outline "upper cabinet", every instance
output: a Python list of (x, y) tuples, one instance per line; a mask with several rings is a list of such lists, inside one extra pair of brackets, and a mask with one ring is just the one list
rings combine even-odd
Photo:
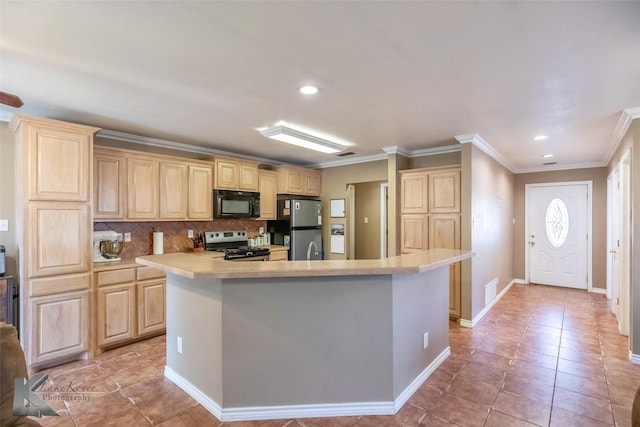
[(158, 161), (152, 158), (130, 157), (126, 159), (127, 179), (127, 219), (147, 219), (151, 220), (159, 218), (159, 207), (158, 203), (159, 197), (159, 188)]
[(285, 194), (319, 196), (321, 191), (321, 171), (314, 170), (289, 166), (276, 167), (278, 174), (278, 194)]
[(401, 175), (401, 212), (404, 214), (408, 214), (421, 213), (425, 214), (429, 211), (428, 207), (429, 179), (427, 174), (423, 172), (403, 172)]
[(29, 159), (28, 200), (69, 201), (90, 202), (90, 181), (84, 178), (89, 175), (92, 149), (93, 133), (96, 129), (70, 125), (59, 125), (52, 126), (47, 122), (30, 122), (24, 130), (27, 135), (24, 139), (27, 143), (24, 148), (28, 151), (24, 157)]
[(214, 188), (218, 189), (239, 190), (258, 192), (258, 164), (231, 158), (215, 158), (215, 179)]
[(120, 220), (124, 218), (125, 194), (125, 160), (124, 155), (120, 155), (116, 153), (103, 152), (98, 146), (94, 150), (94, 219), (99, 220)]
[(273, 220), (277, 219), (277, 200), (278, 176), (276, 172), (267, 170), (260, 170), (259, 173), (260, 209), (261, 214), (260, 219), (265, 220)]
[(126, 221), (155, 220), (212, 220), (213, 166), (211, 162), (156, 155), (121, 149), (97, 146), (94, 151), (94, 220)]
[(460, 213), (460, 170), (446, 170), (442, 171), (434, 171), (429, 174), (429, 187), (431, 190), (429, 194), (429, 209), (431, 213)]

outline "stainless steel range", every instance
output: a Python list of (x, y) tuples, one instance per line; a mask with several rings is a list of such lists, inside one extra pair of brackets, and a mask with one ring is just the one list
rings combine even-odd
[(246, 231), (213, 231), (211, 232), (205, 232), (205, 250), (210, 251), (215, 251), (224, 252), (224, 259), (234, 261), (268, 261), (270, 252), (269, 247), (255, 246), (249, 246), (249, 240)]

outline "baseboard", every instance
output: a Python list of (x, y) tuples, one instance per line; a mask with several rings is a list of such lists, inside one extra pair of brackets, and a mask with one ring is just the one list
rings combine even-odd
[(450, 355), (450, 348), (448, 347), (427, 366), (394, 401), (340, 403), (324, 404), (290, 405), (259, 407), (247, 407), (223, 408), (217, 403), (188, 381), (166, 365), (164, 375), (189, 395), (222, 422), (300, 418), (312, 418), (350, 416), (381, 415), (394, 415), (429, 377)]
[(480, 313), (471, 320), (463, 319), (461, 318), (459, 322), (460, 326), (468, 328), (474, 328), (477, 324), (489, 311), (506, 293), (515, 283), (526, 283), (518, 279), (514, 279), (499, 293), (498, 293), (494, 299), (482, 309)]
[(639, 354), (635, 354), (630, 351), (629, 352), (629, 358), (632, 363), (640, 365), (640, 356)]
[(422, 385), (429, 377), (451, 354), (450, 347), (448, 347), (439, 355), (424, 369), (401, 394), (394, 401), (395, 412), (399, 411), (402, 407), (410, 398)]
[(590, 291), (589, 289), (589, 292), (606, 295), (606, 289), (602, 288), (594, 288), (592, 287)]

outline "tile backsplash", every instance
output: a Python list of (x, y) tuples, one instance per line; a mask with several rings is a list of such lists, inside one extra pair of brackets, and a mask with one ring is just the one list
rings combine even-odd
[(249, 238), (259, 236), (259, 227), (266, 227), (266, 221), (258, 220), (243, 220), (223, 219), (210, 221), (153, 222), (94, 222), (94, 231), (112, 230), (121, 233), (131, 233), (131, 242), (124, 243), (120, 258), (132, 258), (138, 256), (152, 254), (153, 236), (153, 231), (163, 231), (164, 253), (188, 252), (193, 250), (193, 241), (187, 237), (189, 229), (197, 233), (211, 231), (246, 230)]

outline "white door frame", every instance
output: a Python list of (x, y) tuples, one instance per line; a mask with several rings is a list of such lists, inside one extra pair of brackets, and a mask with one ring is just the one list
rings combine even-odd
[(593, 273), (592, 268), (592, 206), (593, 202), (592, 185), (592, 181), (570, 181), (568, 182), (557, 182), (545, 183), (525, 184), (525, 233), (524, 237), (525, 253), (525, 281), (530, 284), (530, 267), (529, 263), (530, 247), (528, 243), (530, 234), (529, 229), (529, 189), (535, 187), (548, 187), (574, 185), (587, 185), (588, 206), (587, 213), (587, 232), (588, 236), (587, 247), (587, 291), (592, 292)]
[(387, 229), (388, 203), (388, 183), (382, 183), (380, 186), (380, 253), (380, 259), (387, 258), (388, 254)]

